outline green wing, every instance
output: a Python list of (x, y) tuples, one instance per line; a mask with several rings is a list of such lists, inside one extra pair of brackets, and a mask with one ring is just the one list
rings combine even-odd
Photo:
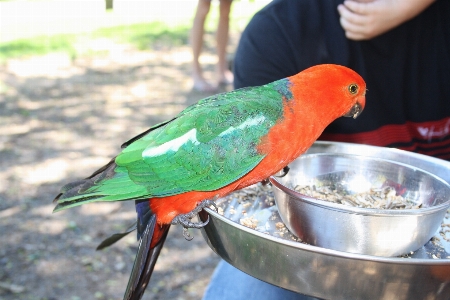
[(114, 201), (168, 196), (191, 191), (210, 191), (218, 189), (231, 183), (252, 170), (265, 157), (256, 151), (256, 147), (260, 141), (283, 115), (283, 94), (278, 87), (286, 84), (279, 81), (264, 86), (240, 89), (206, 98), (184, 110), (172, 121), (154, 126), (147, 134), (129, 144), (115, 159), (113, 175), (104, 175), (108, 170), (97, 176), (91, 186), (84, 189), (77, 195), (59, 198), (57, 210), (92, 201)]

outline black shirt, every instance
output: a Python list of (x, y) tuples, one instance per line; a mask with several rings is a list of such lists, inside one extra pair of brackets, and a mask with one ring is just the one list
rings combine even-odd
[(380, 36), (368, 41), (352, 41), (347, 39), (339, 21), (337, 5), (343, 1), (329, 0), (275, 0), (255, 15), (243, 33), (236, 53), (234, 69), (235, 77), (235, 88), (260, 85), (295, 74), (313, 65), (331, 63), (348, 66), (358, 72), (366, 81), (368, 90), (365, 110), (358, 119), (341, 118), (332, 123), (324, 132), (320, 139), (394, 147), (430, 155), (445, 159), (450, 159), (450, 1), (437, 1), (415, 18)]

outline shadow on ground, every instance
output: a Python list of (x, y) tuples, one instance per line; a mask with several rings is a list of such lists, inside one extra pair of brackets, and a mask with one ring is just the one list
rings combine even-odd
[[(0, 67), (0, 225), (0, 299), (121, 299), (126, 286), (137, 246), (135, 236), (131, 235), (113, 247), (100, 252), (94, 251), (97, 244), (109, 234), (125, 229), (135, 218), (133, 203), (104, 203), (88, 205), (54, 214), (52, 201), (61, 186), (68, 182), (88, 175), (107, 162), (119, 151), (122, 143), (156, 123), (169, 119), (187, 106), (208, 95), (192, 92), (189, 75), (190, 53), (188, 46), (150, 51), (137, 51), (119, 44), (114, 50), (96, 57), (83, 57), (72, 60), (64, 54), (51, 54), (41, 57), (9, 61), (5, 66)], [(181, 227), (172, 228), (155, 270), (153, 277), (144, 299), (200, 299), (218, 259), (198, 232), (193, 232), (195, 239), (190, 242), (184, 240)], [(204, 56), (208, 66), (206, 76), (213, 77), (214, 56), (209, 52)]]

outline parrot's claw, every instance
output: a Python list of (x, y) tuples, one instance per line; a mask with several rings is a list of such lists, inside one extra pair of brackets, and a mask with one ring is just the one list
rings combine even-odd
[(189, 217), (190, 213), (182, 215), (180, 215), (176, 216), (172, 221), (172, 225), (180, 224), (181, 225), (185, 228), (194, 228), (199, 229), (203, 227), (208, 224), (209, 220), (209, 216), (208, 219), (204, 222), (192, 222), (190, 221), (192, 217)]
[(191, 219), (195, 216), (202, 210), (206, 207), (210, 207), (213, 206), (217, 212), (218, 208), (214, 201), (219, 197), (215, 196), (213, 200), (205, 200), (200, 203), (191, 211), (185, 214), (181, 214), (176, 216), (171, 223), (173, 225), (179, 224), (183, 226), (183, 235), (186, 240), (191, 240), (194, 238), (189, 234), (188, 228), (194, 228), (198, 229), (202, 228), (208, 224), (209, 220), (209, 216), (205, 222), (191, 222)]
[(281, 175), (277, 175), (275, 176), (280, 178), (283, 177), (287, 175), (290, 169), (289, 166), (285, 166), (282, 171), (283, 172)]
[[(280, 172), (282, 172), (282, 174), (278, 175), (273, 175), (276, 177), (281, 178), (287, 175), (290, 169), (289, 166), (285, 166)], [(261, 181), (261, 182), (264, 187), (265, 185), (270, 184), (270, 182), (268, 178)]]
[(183, 236), (184, 236), (186, 240), (191, 241), (193, 238), (193, 236), (191, 236), (188, 230), (188, 228), (184, 227), (183, 230)]
[(214, 201), (216, 198), (215, 196), (214, 200), (205, 200), (201, 202), (191, 211), (185, 214), (181, 214), (176, 216), (172, 221), (172, 225), (180, 224), (184, 227), (189, 228), (201, 228), (205, 226), (208, 222), (208, 219), (205, 223), (200, 222), (196, 223), (189, 221), (195, 216), (206, 207), (214, 206), (217, 211), (217, 206)]

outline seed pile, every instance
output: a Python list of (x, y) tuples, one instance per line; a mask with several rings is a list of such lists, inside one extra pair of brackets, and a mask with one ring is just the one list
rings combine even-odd
[[(235, 222), (265, 234), (272, 236), (281, 238), (285, 240), (303, 243), (300, 239), (296, 237), (286, 228), (279, 215), (277, 210), (273, 211), (272, 215), (266, 220), (261, 223), (255, 216), (255, 214), (275, 205), (274, 198), (270, 187), (259, 184), (237, 191), (217, 200), (218, 210), (219, 214)], [(343, 203), (338, 199), (351, 199), (357, 207), (360, 200), (355, 200), (351, 197), (364, 196), (380, 197), (380, 202), (387, 201), (391, 198), (400, 197), (399, 199), (390, 199), (391, 203), (390, 208), (400, 206), (396, 209), (406, 209), (410, 206), (420, 208), (420, 204), (412, 203), (401, 196), (397, 195), (396, 188), (389, 186), (372, 190), (366, 193), (350, 195), (343, 186), (327, 185), (323, 182), (318, 182), (318, 186), (297, 186), (296, 190), (309, 196), (337, 203)], [(450, 242), (450, 208), (442, 222), (440, 232), (431, 239), (433, 245), (432, 249), (426, 247), (428, 258), (438, 259), (449, 258), (448, 254), (443, 256), (440, 249), (444, 248), (442, 242)], [(399, 257), (411, 259), (415, 252), (411, 252)], [(405, 206), (395, 204), (399, 201), (406, 202)], [(370, 202), (372, 199), (364, 199), (362, 200)], [(402, 188), (397, 188), (402, 194)]]
[(314, 186), (301, 186), (297, 185), (294, 190), (302, 194), (318, 199), (354, 207), (384, 209), (418, 209), (422, 207), (422, 203), (416, 203), (405, 198), (400, 195), (398, 195), (394, 187), (388, 186), (377, 188), (371, 188), (368, 192), (353, 194), (349, 194), (343, 190), (338, 190), (330, 185)]
[[(218, 213), (237, 223), (260, 232), (270, 235), (282, 238), (287, 240), (301, 242), (301, 240), (291, 234), (282, 221), (277, 211), (271, 209), (275, 204), (272, 188), (268, 185), (263, 185), (259, 183), (232, 193), (227, 196), (216, 201), (218, 208)], [(255, 212), (260, 212), (263, 210), (267, 210), (271, 212), (271, 215), (267, 218), (255, 217)]]
[(252, 216), (250, 217), (241, 218), (240, 220), (240, 224), (250, 228), (253, 229), (257, 228), (258, 224), (258, 220)]
[[(440, 235), (445, 241), (450, 242), (450, 225), (449, 221), (450, 217), (450, 207), (447, 211), (443, 221), (441, 224), (441, 229), (439, 232)], [(448, 257), (449, 259), (450, 257), (450, 256)]]

